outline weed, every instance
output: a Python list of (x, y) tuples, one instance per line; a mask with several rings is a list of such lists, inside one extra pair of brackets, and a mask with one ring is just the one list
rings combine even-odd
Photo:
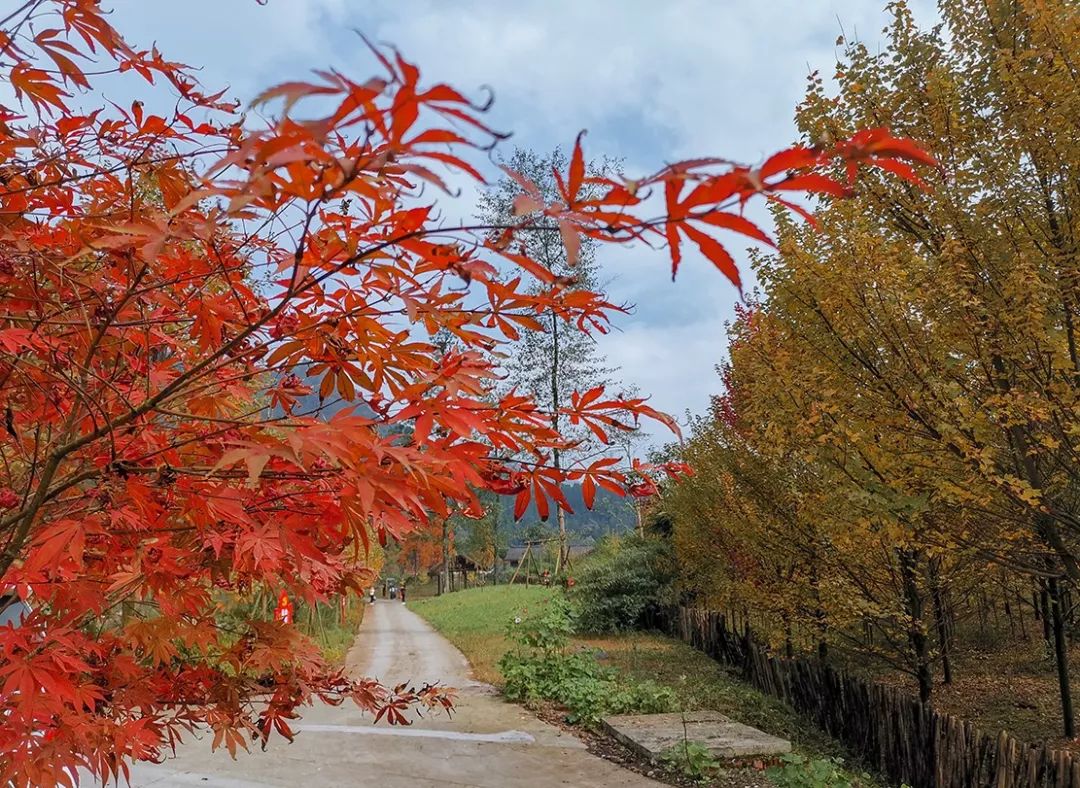
[(664, 712), (674, 709), (675, 695), (671, 690), (651, 681), (634, 681), (598, 663), (592, 650), (568, 651), (569, 636), (574, 630), (573, 609), (563, 597), (556, 597), (540, 611), (530, 616), (524, 612), (514, 617), (507, 627), (507, 637), (518, 646), (504, 655), (498, 664), (504, 679), (504, 693), (510, 699), (533, 705), (542, 700), (553, 701), (567, 707), (567, 722), (595, 728), (602, 717), (611, 714)]
[(795, 753), (788, 753), (781, 757), (779, 764), (768, 769), (766, 773), (770, 780), (779, 788), (850, 788), (857, 786), (870, 779), (868, 775), (862, 775), (863, 780), (855, 779), (843, 770), (843, 758), (821, 758), (811, 759)]
[(659, 757), (660, 762), (666, 767), (679, 773), (688, 778), (699, 781), (704, 781), (717, 772), (721, 767), (721, 762), (716, 759), (708, 748), (702, 742), (691, 740), (685, 740), (664, 751)]

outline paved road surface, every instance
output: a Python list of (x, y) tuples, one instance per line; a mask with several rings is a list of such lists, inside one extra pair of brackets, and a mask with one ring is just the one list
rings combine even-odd
[(370, 607), (347, 662), (354, 675), (373, 676), (390, 685), (402, 680), (443, 682), (460, 689), (458, 708), (451, 719), (442, 714), (404, 728), (375, 725), (355, 708), (319, 706), (308, 710), (298, 727), (301, 732), (292, 745), (277, 737), (264, 752), (240, 753), (234, 762), (224, 750), (211, 754), (209, 737), (184, 745), (175, 757), (160, 765), (139, 765), (133, 768), (132, 785), (139, 787), (219, 786), (223, 788), (277, 788), (285, 786), (371, 786), (375, 788), (425, 788), (432, 786), (481, 786), (495, 788), (570, 786), (577, 788), (642, 788), (659, 784), (589, 754), (576, 738), (545, 723), (518, 706), (501, 701), (490, 688), (472, 681), (469, 666), (462, 654), (401, 602), (383, 600)]

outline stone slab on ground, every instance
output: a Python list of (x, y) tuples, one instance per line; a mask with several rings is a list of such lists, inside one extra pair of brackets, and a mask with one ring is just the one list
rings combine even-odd
[(737, 758), (762, 755), (776, 755), (790, 752), (791, 745), (789, 741), (767, 734), (755, 728), (742, 724), (714, 711), (697, 711), (680, 713), (610, 716), (601, 721), (610, 734), (645, 757), (656, 758), (672, 747), (687, 740), (703, 743), (716, 758)]

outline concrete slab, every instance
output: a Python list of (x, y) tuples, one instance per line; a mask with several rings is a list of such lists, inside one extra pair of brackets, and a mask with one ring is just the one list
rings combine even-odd
[(603, 724), (610, 734), (646, 757), (656, 758), (669, 749), (687, 740), (703, 743), (717, 758), (737, 758), (764, 755), (775, 755), (791, 752), (790, 742), (737, 722), (713, 710), (681, 713), (613, 716), (603, 719)]

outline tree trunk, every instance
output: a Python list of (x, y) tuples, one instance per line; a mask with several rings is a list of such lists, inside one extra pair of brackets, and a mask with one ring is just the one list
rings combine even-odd
[(986, 637), (986, 631), (987, 619), (985, 603), (985, 597), (980, 589), (976, 597), (978, 615), (980, 639), (985, 643)]
[(904, 549), (899, 551), (902, 583), (907, 611), (909, 618), (908, 637), (912, 651), (913, 663), (919, 687), (920, 701), (929, 702), (932, 691), (932, 674), (929, 656), (928, 640), (923, 619), (923, 601), (918, 589), (917, 578), (918, 551)]
[(1068, 652), (1065, 635), (1065, 627), (1061, 585), (1057, 578), (1050, 578), (1047, 583), (1050, 606), (1050, 616), (1052, 620), (1053, 638), (1063, 718), (1064, 735), (1068, 740), (1075, 737), (1075, 725), (1069, 677)]
[(1072, 602), (1072, 596), (1071, 589), (1067, 587), (1062, 590), (1062, 608), (1065, 615), (1066, 631), (1070, 647), (1074, 641), (1075, 617), (1075, 609)]
[[(551, 380), (552, 410), (551, 417), (552, 427), (558, 434), (560, 425), (559, 412), (560, 403), (559, 390), (560, 352), (558, 316), (552, 310), (551, 315), (552, 337), (552, 350)], [(555, 502), (558, 527), (559, 547), (555, 570), (555, 576), (559, 574), (568, 554), (568, 550), (565, 517), (565, 511)], [(561, 458), (559, 449), (553, 449), (553, 464), (556, 471), (561, 470)]]
[(1007, 580), (1003, 571), (1001, 582), (1003, 607), (1004, 613), (1008, 621), (1010, 636), (1015, 637), (1016, 633), (1016, 624), (1012, 608)]
[(441, 545), (442, 551), (442, 559), (440, 593), (445, 589), (449, 590), (449, 567), (450, 561), (449, 548), (450, 544), (449, 537), (449, 518), (444, 518), (442, 525)]
[(1021, 639), (1026, 642), (1029, 638), (1024, 615), (1024, 610), (1025, 602), (1021, 594), (1018, 591), (1016, 599), (1016, 606)]
[(813, 592), (816, 606), (814, 616), (818, 639), (817, 650), (819, 661), (824, 662), (828, 661), (827, 628), (827, 617), (821, 600), (816, 556), (812, 556), (810, 582)]
[[(557, 508), (557, 517), (559, 536), (559, 548), (555, 566), (555, 576), (558, 576), (565, 567), (568, 562), (568, 544), (565, 519), (565, 513), (561, 508)], [(555, 468), (559, 467), (557, 459)], [(556, 458), (559, 452), (555, 452)]]
[(938, 560), (932, 560), (929, 566), (929, 574), (934, 612), (935, 623), (937, 631), (943, 674), (943, 683), (947, 685), (952, 684), (952, 678), (950, 654), (950, 643), (944, 597), (941, 587), (938, 564)]
[(1048, 646), (1053, 645), (1053, 640), (1049, 596), (1045, 580), (1041, 585), (1040, 599), (1044, 639)]
[(492, 527), (492, 585), (498, 585), (499, 555), (498, 522), (500, 512), (496, 509)]

